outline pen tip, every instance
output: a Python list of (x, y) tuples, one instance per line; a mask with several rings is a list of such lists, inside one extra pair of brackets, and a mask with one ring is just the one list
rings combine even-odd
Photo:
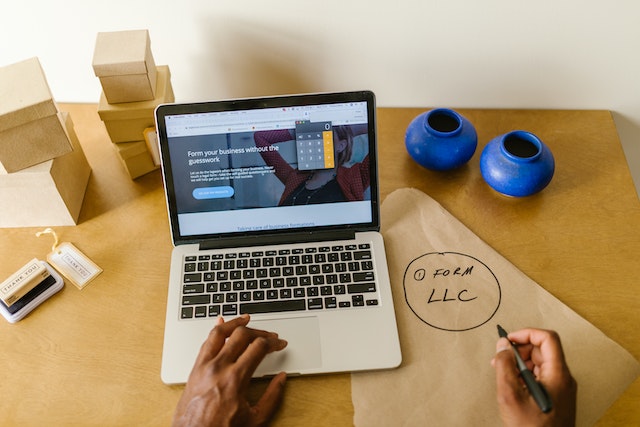
[(498, 333), (500, 337), (506, 337), (507, 335), (507, 333), (498, 323), (497, 327)]

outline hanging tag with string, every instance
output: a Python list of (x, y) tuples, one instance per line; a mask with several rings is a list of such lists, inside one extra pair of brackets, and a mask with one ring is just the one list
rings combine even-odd
[(84, 287), (102, 272), (103, 270), (70, 242), (64, 242), (60, 243), (57, 234), (50, 227), (40, 232), (36, 232), (36, 236), (39, 237), (44, 234), (51, 234), (54, 239), (52, 250), (47, 256), (47, 261), (67, 279), (80, 289)]

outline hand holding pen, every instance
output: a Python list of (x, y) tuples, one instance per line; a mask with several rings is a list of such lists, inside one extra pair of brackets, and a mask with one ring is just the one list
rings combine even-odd
[[(498, 403), (502, 419), (505, 425), (522, 426), (526, 425), (545, 426), (573, 426), (575, 422), (577, 386), (566, 363), (559, 337), (555, 332), (537, 329), (525, 329), (507, 334), (509, 338), (501, 337), (496, 344), (496, 354), (492, 361), (496, 374)], [(538, 390), (532, 381), (542, 387)], [(519, 366), (517, 358), (522, 360)]]

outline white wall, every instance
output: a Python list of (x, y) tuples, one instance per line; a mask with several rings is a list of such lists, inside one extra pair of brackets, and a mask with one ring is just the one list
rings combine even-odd
[(298, 92), (325, 91), (367, 88), (376, 91), (379, 106), (419, 106), (612, 109), (636, 183), (640, 187), (640, 3), (636, 0), (541, 0), (533, 1), (511, 0), (314, 0), (99, 0), (3, 0), (0, 16), (0, 67), (33, 56), (39, 56), (57, 102), (97, 102), (101, 89), (91, 67), (96, 32), (147, 28), (150, 32), (154, 57), (158, 65), (169, 65), (177, 101), (185, 101)]

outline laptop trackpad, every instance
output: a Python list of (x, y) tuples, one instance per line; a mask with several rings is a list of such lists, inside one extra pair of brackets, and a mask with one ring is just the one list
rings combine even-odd
[(252, 320), (248, 326), (255, 329), (261, 329), (278, 333), (279, 337), (286, 340), (288, 344), (284, 350), (268, 354), (258, 368), (253, 377), (276, 374), (282, 371), (292, 374), (303, 373), (308, 370), (315, 370), (322, 367), (319, 323), (317, 317), (303, 317), (277, 320)]

